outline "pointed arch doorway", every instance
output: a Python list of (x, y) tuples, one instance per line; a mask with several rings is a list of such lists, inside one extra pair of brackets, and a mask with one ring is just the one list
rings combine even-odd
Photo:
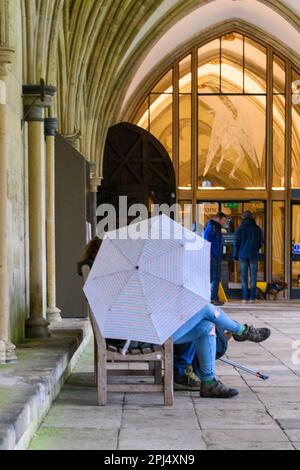
[(172, 206), (176, 201), (176, 181), (174, 167), (166, 149), (152, 134), (138, 126), (124, 122), (113, 126), (108, 130), (103, 159), (103, 179), (97, 195), (97, 206), (104, 204), (112, 204), (116, 210), (117, 218), (117, 227), (132, 221), (137, 216), (127, 216), (127, 220), (120, 220), (120, 196), (127, 197), (127, 208), (135, 204), (144, 204), (150, 210), (150, 204), (165, 204)]

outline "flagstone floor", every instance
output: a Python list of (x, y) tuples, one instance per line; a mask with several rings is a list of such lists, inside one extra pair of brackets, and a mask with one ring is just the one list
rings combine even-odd
[(240, 396), (230, 400), (217, 400), (201, 399), (197, 392), (175, 392), (175, 405), (171, 408), (162, 406), (162, 398), (160, 394), (109, 394), (107, 407), (96, 407), (96, 391), (92, 384), (93, 358), (92, 343), (87, 349), (31, 443), (30, 450), (79, 449), (102, 449), (113, 450), (118, 449), (171, 450), (182, 449), (191, 450), (214, 449), (300, 449), (300, 302), (278, 302), (262, 302), (253, 306), (236, 303), (227, 304), (225, 309), (233, 318), (259, 326), (269, 326), (273, 329), (271, 338), (263, 344), (243, 343), (230, 342), (228, 358), (270, 375), (270, 379), (265, 382), (245, 373), (238, 372), (228, 365), (218, 363), (218, 373), (224, 383), (239, 388)]

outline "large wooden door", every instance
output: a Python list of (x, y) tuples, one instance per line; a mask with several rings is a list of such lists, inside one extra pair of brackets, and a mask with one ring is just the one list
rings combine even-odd
[(98, 192), (98, 206), (103, 203), (110, 203), (114, 205), (118, 214), (119, 202), (119, 196), (127, 196), (128, 200), (128, 206), (135, 203), (141, 203), (147, 206), (152, 202), (159, 204), (165, 203), (172, 206), (176, 201), (176, 185), (174, 168), (167, 152), (160, 142), (151, 134), (138, 126), (128, 123), (120, 123), (110, 128), (107, 136), (104, 154), (103, 167), (103, 180)]

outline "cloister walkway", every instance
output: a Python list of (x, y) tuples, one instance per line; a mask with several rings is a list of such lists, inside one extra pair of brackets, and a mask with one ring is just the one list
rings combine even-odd
[(67, 449), (106, 449), (111, 450), (120, 449), (187, 449), (198, 450), (207, 449), (300, 449), (300, 302), (260, 302), (253, 306), (236, 303), (227, 304), (225, 310), (237, 320), (261, 326), (271, 326), (272, 336), (268, 341), (260, 345), (230, 341), (228, 357), (253, 368), (258, 367), (261, 371), (270, 375), (270, 379), (264, 382), (252, 376), (236, 371), (230, 366), (218, 362), (218, 372), (220, 377), (226, 384), (239, 388), (241, 394), (236, 398), (229, 400), (217, 400), (201, 399), (197, 392), (176, 392), (174, 408), (162, 407), (162, 396), (154, 394), (109, 394), (107, 407), (96, 407), (96, 391), (93, 385), (93, 349), (91, 343), (84, 353), (31, 443), (30, 450)]

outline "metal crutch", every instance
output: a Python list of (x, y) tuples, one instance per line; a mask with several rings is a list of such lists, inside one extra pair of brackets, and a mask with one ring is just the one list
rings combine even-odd
[(269, 378), (269, 376), (261, 373), (257, 371), (257, 372), (242, 365), (224, 358), (222, 358), (218, 359), (222, 362), (232, 366), (233, 367), (241, 370), (255, 376), (260, 379), (264, 380), (268, 380)]

